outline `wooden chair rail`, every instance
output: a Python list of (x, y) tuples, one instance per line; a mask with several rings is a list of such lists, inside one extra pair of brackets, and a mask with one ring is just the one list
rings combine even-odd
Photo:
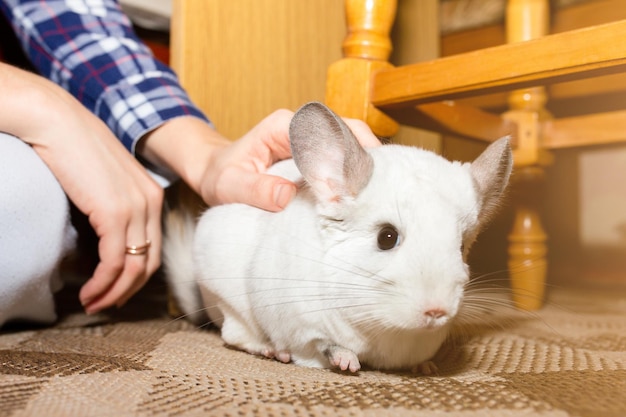
[(626, 139), (626, 110), (616, 111), (549, 120), (543, 123), (541, 127), (542, 131), (542, 146), (546, 149), (560, 149), (584, 146), (591, 146), (601, 144), (625, 143)]
[(396, 121), (404, 125), (411, 126), (444, 134), (452, 134), (486, 142), (492, 142), (504, 136), (512, 136), (512, 146), (516, 146), (516, 137), (518, 130), (517, 124), (513, 121), (475, 107), (452, 101), (437, 102), (408, 107), (389, 109), (384, 111)]
[(551, 83), (568, 81), (626, 71), (626, 44), (615, 40), (626, 39), (626, 21), (619, 21), (568, 32), (551, 35), (529, 41), (513, 43), (447, 57), (427, 62), (380, 70), (375, 74), (370, 98), (373, 105), (384, 110), (446, 100), (450, 100)]

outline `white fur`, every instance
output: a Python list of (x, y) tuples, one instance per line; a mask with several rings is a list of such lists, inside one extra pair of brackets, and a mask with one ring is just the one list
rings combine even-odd
[[(370, 178), (354, 196), (345, 194), (325, 202), (329, 184), (324, 182), (322, 194), (316, 194), (315, 185), (302, 185), (295, 200), (282, 212), (272, 213), (237, 204), (214, 207), (205, 212), (198, 223), (192, 245), (181, 241), (181, 233), (168, 233), (164, 244), (166, 265), (175, 258), (184, 266), (168, 265), (168, 277), (175, 288), (197, 281), (209, 319), (220, 326), (226, 343), (252, 353), (292, 360), (296, 364), (315, 367), (338, 366), (343, 369), (358, 370), (361, 362), (375, 368), (390, 369), (413, 368), (431, 359), (445, 339), (450, 321), (458, 312), (469, 273), (461, 247), (469, 248), (482, 223), (481, 208), (486, 205), (475, 178), (490, 175), (474, 175), (472, 165), (453, 162), (427, 151), (396, 145), (387, 145), (368, 150), (373, 166)], [(393, 224), (400, 234), (400, 245), (390, 250), (379, 250), (377, 240), (380, 227)], [(276, 164), (271, 172), (299, 181), (299, 174), (293, 160)], [(183, 298), (178, 300), (186, 313), (191, 314), (197, 307), (194, 300)], [(497, 158), (507, 158), (504, 185), (510, 172), (510, 150), (506, 142), (506, 150)], [(303, 156), (294, 148), (296, 161)]]

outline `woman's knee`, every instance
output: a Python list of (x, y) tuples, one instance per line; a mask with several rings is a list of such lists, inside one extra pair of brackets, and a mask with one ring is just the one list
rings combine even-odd
[[(29, 145), (14, 137), (0, 133), (0, 202), (0, 251), (0, 326), (3, 321), (3, 308), (5, 316), (18, 315), (22, 318), (47, 321), (44, 316), (50, 316), (50, 309), (54, 309), (52, 295), (58, 284), (56, 276), (60, 262), (75, 245), (75, 231), (71, 224), (69, 202), (62, 188), (50, 170)], [(41, 304), (30, 313), (20, 310), (28, 310), (28, 299)], [(12, 305), (25, 300), (26, 306)]]

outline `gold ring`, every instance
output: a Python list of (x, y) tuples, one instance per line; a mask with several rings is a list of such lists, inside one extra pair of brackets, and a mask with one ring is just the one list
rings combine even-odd
[(137, 245), (127, 246), (125, 252), (126, 254), (133, 255), (142, 255), (146, 254), (151, 244), (151, 240), (146, 240), (145, 244), (141, 245)]

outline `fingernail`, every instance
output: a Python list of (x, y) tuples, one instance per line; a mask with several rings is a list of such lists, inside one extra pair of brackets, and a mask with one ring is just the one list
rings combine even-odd
[(281, 208), (285, 208), (291, 200), (292, 200), (296, 193), (296, 187), (290, 184), (280, 184), (274, 187), (274, 202), (277, 206)]
[(96, 307), (94, 308), (93, 306), (85, 305), (84, 307), (86, 315), (92, 315), (97, 313), (101, 311), (101, 308)]
[(79, 300), (82, 306), (85, 308), (93, 301), (94, 297), (86, 297), (84, 298), (80, 298)]

